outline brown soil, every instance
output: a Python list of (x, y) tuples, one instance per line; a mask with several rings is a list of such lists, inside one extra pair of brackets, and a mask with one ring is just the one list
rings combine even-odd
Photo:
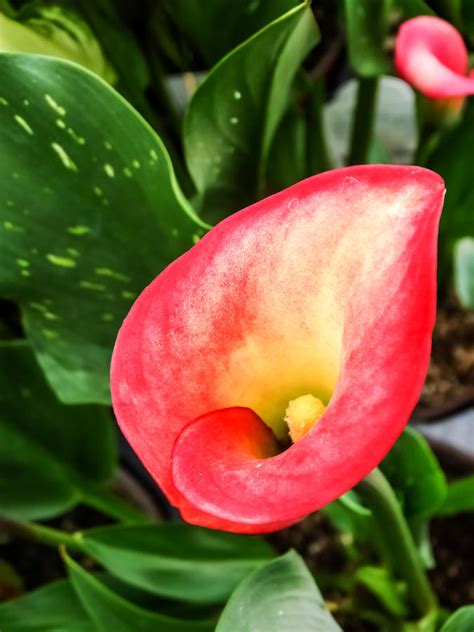
[[(293, 547), (301, 554), (309, 567), (316, 575), (320, 574), (323, 580), (319, 583), (325, 599), (336, 619), (345, 632), (377, 632), (378, 626), (359, 619), (340, 610), (340, 605), (344, 603), (344, 594), (339, 591), (324, 585), (324, 578), (326, 573), (336, 573), (349, 574), (352, 568), (345, 555), (341, 536), (331, 525), (321, 512), (317, 512), (298, 524), (269, 536), (270, 542), (282, 553)], [(434, 520), (431, 525), (431, 538), (436, 566), (429, 574), (442, 606), (452, 610), (474, 602), (474, 514), (462, 514), (454, 517)]]
[(433, 335), (433, 344), (431, 361), (424, 387), (417, 407), (414, 414), (415, 418), (436, 418), (474, 402), (474, 311), (464, 311), (451, 298), (445, 305), (439, 308), (437, 319)]
[[(453, 517), (434, 520), (431, 525), (431, 538), (437, 566), (429, 573), (432, 583), (440, 599), (441, 605), (451, 610), (455, 610), (463, 605), (474, 603), (474, 513), (460, 514)], [(455, 555), (452, 554), (455, 547)]]

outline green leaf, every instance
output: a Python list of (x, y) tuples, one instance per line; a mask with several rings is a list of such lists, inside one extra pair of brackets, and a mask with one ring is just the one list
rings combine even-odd
[(207, 65), (211, 66), (216, 63), (227, 53), (243, 41), (292, 8), (297, 4), (299, 0), (265, 0), (246, 2), (222, 2), (222, 0), (172, 0), (166, 0), (165, 5), (167, 11), (180, 31), (184, 33)]
[(270, 562), (265, 566), (255, 571), (239, 585), (231, 597), (223, 612), (216, 628), (216, 632), (251, 632), (257, 630), (261, 632), (288, 632), (289, 630), (319, 632), (333, 632), (342, 630), (325, 608), (325, 604), (312, 576), (299, 555), (294, 550), (288, 553)]
[(8, 599), (18, 595), (24, 592), (24, 584), (22, 579), (11, 563), (4, 560), (5, 559), (0, 558), (0, 588), (3, 598)]
[(407, 427), (379, 467), (387, 478), (400, 500), (405, 514), (409, 519), (428, 518), (432, 516), (445, 499), (447, 491), (447, 483), (443, 472), (434, 454), (423, 436), (412, 428)]
[(468, 166), (471, 160), (474, 141), (474, 108), (470, 108), (467, 112), (460, 124), (443, 135), (433, 152), (428, 158), (426, 166), (440, 174), (445, 181), (447, 192), (440, 224), (439, 251), (439, 269), (441, 278), (445, 278), (451, 266), (453, 249), (456, 241), (466, 236), (472, 235), (473, 230), (472, 217), (472, 210), (474, 206), (474, 182), (472, 178), (466, 177)]
[(440, 632), (471, 632), (474, 628), (474, 605), (469, 605), (461, 608), (451, 615), (441, 628)]
[(113, 592), (97, 579), (88, 573), (68, 556), (64, 554), (64, 559), (68, 567), (69, 575), (73, 586), (86, 611), (100, 632), (134, 632), (138, 631), (143, 632), (211, 632), (214, 627), (211, 622), (203, 621), (188, 621), (161, 615), (139, 607)]
[(358, 569), (355, 575), (356, 581), (372, 593), (381, 603), (390, 614), (396, 617), (405, 617), (407, 614), (407, 605), (404, 598), (406, 591), (406, 587), (403, 583), (395, 581), (390, 575), (387, 569), (373, 566), (363, 566)]
[(204, 225), (194, 214), (177, 185), (169, 158), (161, 141), (139, 115), (112, 89), (98, 78), (75, 65), (45, 57), (3, 54), (0, 58), (0, 142), (0, 294), (21, 303), (25, 327), (48, 379), (61, 400), (70, 403), (109, 403), (109, 362), (116, 333), (134, 298), (158, 273), (203, 234)]
[(474, 511), (474, 474), (457, 480), (452, 483), (448, 486), (447, 495), (442, 505), (436, 510), (436, 515), (441, 516), (451, 516), (463, 512)]
[(273, 190), (277, 191), (288, 187), (303, 179), (307, 176), (307, 144), (308, 134), (307, 125), (304, 114), (300, 109), (293, 107), (288, 109), (277, 131), (271, 147), (268, 163), (268, 180)]
[(436, 15), (435, 11), (423, 0), (395, 0), (394, 5), (402, 11), (402, 15), (404, 20), (410, 19), (416, 17), (420, 15)]
[(87, 493), (88, 487), (99, 485), (109, 480), (117, 463), (114, 426), (108, 410), (94, 406), (71, 407), (60, 404), (46, 382), (30, 348), (25, 342), (4, 343), (0, 347), (0, 512), (21, 519), (40, 519), (54, 516), (75, 504)]
[(311, 175), (331, 168), (326, 142), (323, 108), (324, 102), (324, 87), (321, 80), (316, 80), (300, 70), (294, 83), (291, 98), (291, 105), (287, 110), (275, 134), (267, 163), (267, 186), (270, 191), (278, 191), (288, 187)]
[(388, 64), (384, 49), (385, 40), (388, 33), (390, 0), (344, 0), (345, 16), (350, 62), (357, 74), (363, 77), (372, 77), (388, 73)]
[(5, 632), (95, 632), (95, 628), (72, 588), (69, 580), (59, 580), (12, 601), (0, 605), (0, 629)]
[(118, 89), (123, 93), (125, 97), (133, 102), (143, 97), (143, 94), (150, 82), (150, 73), (146, 59), (134, 35), (120, 14), (117, 3), (112, 0), (96, 0), (92, 3), (88, 0), (75, 0), (76, 4), (87, 21), (98, 35), (104, 50), (118, 74)]
[(115, 81), (115, 73), (105, 58), (99, 43), (87, 23), (76, 13), (70, 9), (64, 7), (52, 5), (46, 5), (36, 2), (26, 6), (21, 12), (16, 19), (11, 19), (0, 12), (0, 52), (17, 52), (43, 54), (66, 59), (75, 62), (96, 73), (111, 84)]
[(263, 191), (263, 178), (271, 142), (287, 106), (293, 78), (304, 58), (317, 42), (318, 32), (310, 9), (305, 2), (273, 22), (234, 50), (215, 66), (195, 93), (184, 119), (184, 144), (187, 163), (199, 194), (198, 205), (211, 221), (219, 219), (256, 199)]
[(97, 560), (112, 574), (124, 581), (155, 594), (202, 603), (213, 603), (225, 600), (240, 581), (249, 573), (273, 557), (273, 550), (262, 539), (203, 529), (183, 524), (161, 524), (157, 525), (125, 527), (118, 526), (93, 529), (77, 536), (80, 547)]
[(355, 539), (362, 541), (366, 541), (372, 538), (372, 512), (362, 504), (355, 490), (351, 490), (322, 509), (324, 513), (335, 527), (339, 530), (346, 533), (351, 533)]
[(465, 237), (456, 242), (454, 248), (454, 283), (457, 296), (460, 302), (464, 307), (474, 309), (474, 238), (470, 237)]
[(468, 33), (471, 37), (474, 33), (474, 8), (473, 4), (471, 0), (458, 0), (459, 8), (458, 10), (460, 15), (459, 24), (458, 26), (464, 31)]

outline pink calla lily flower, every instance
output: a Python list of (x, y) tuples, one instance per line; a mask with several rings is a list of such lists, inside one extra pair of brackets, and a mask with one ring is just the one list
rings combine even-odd
[(114, 409), (123, 432), (147, 469), (187, 521), (209, 527), (249, 533), (271, 531), (291, 524), (350, 490), (381, 461), (404, 427), (420, 393), (428, 366), (435, 313), (437, 230), (444, 192), (443, 180), (435, 173), (418, 167), (372, 165), (346, 168), (317, 175), (236, 213), (213, 228), (199, 243), (164, 270), (141, 294), (122, 325), (113, 354), (111, 380)]
[(474, 77), (468, 74), (468, 54), (462, 36), (452, 25), (441, 18), (429, 16), (421, 16), (406, 21), (401, 25), (396, 39), (395, 52), (395, 62), (398, 74), (423, 94), (432, 99), (450, 99), (474, 94)]

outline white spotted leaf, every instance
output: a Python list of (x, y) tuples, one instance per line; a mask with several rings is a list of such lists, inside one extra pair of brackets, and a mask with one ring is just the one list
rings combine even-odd
[(48, 380), (61, 400), (68, 403), (110, 403), (108, 382), (109, 362), (116, 333), (134, 298), (155, 276), (205, 232), (205, 225), (197, 218), (178, 187), (168, 155), (161, 141), (135, 110), (107, 84), (91, 73), (71, 63), (41, 56), (3, 54), (0, 61), (0, 295), (20, 303), (25, 328)]
[(263, 178), (271, 142), (287, 106), (295, 74), (309, 52), (318, 41), (318, 30), (310, 8), (306, 2), (282, 15), (232, 51), (213, 68), (192, 99), (184, 121), (184, 145), (187, 163), (198, 192), (196, 202), (206, 218), (213, 222), (244, 206), (263, 194)]

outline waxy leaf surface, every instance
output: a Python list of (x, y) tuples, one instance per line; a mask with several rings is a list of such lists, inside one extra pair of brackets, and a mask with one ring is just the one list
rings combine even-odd
[(305, 2), (273, 22), (235, 49), (213, 68), (192, 99), (184, 121), (184, 144), (187, 163), (198, 191), (198, 204), (204, 217), (214, 221), (223, 217), (254, 200), (260, 195), (270, 145), (287, 104), (293, 78), (302, 61), (317, 42), (318, 32), (310, 9)]
[(96, 632), (96, 629), (80, 602), (68, 580), (59, 580), (13, 600), (0, 605), (0, 629), (4, 632), (48, 632), (53, 630), (63, 632)]
[(89, 489), (106, 483), (112, 475), (117, 463), (114, 426), (109, 410), (96, 406), (65, 406), (58, 401), (45, 379), (30, 347), (25, 341), (0, 343), (0, 513), (22, 519), (40, 519), (55, 516), (80, 501)]
[(26, 330), (49, 381), (60, 398), (67, 403), (108, 403), (110, 399), (108, 381), (109, 362), (115, 334), (134, 297), (154, 275), (190, 246), (204, 231), (179, 190), (164, 146), (144, 120), (112, 89), (97, 77), (75, 65), (46, 57), (22, 55), (1, 55), (0, 63), (0, 295), (20, 302)]
[(430, 518), (446, 498), (447, 490), (447, 482), (443, 471), (425, 438), (419, 432), (408, 426), (382, 462), (380, 468), (399, 497), (405, 516), (409, 518)]
[(171, 617), (150, 611), (136, 605), (113, 591), (86, 571), (69, 556), (64, 555), (71, 582), (85, 610), (88, 614), (99, 632), (138, 632), (196, 632), (212, 632), (214, 626), (210, 622), (188, 621)]
[(349, 58), (352, 66), (358, 75), (365, 77), (377, 76), (386, 73), (388, 69), (388, 62), (384, 50), (385, 40), (388, 33), (390, 0), (344, 0), (346, 30), (349, 50)]
[(326, 608), (322, 597), (311, 574), (298, 554), (293, 551), (272, 561), (252, 574), (240, 584), (231, 597), (222, 614), (215, 632), (252, 632), (256, 630), (263, 632), (287, 632), (291, 630), (318, 632), (342, 632), (340, 627)]
[(151, 526), (123, 527), (104, 527), (85, 532), (80, 538), (81, 548), (101, 563), (110, 573), (135, 586), (160, 595), (200, 603), (213, 603), (224, 601), (236, 586), (247, 574), (273, 557), (273, 551), (264, 541), (257, 538), (250, 538), (192, 527), (184, 524), (162, 524)]
[(167, 0), (165, 2), (166, 9), (179, 29), (187, 36), (207, 65), (211, 66), (217, 62), (232, 49), (274, 20), (297, 5), (299, 0), (271, 0), (228, 2), (217, 0)]

